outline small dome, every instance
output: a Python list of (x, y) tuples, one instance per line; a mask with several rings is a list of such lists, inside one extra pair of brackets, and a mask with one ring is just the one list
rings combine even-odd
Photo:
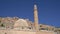
[(23, 19), (20, 19), (16, 21), (14, 25), (14, 27), (24, 26), (28, 26), (28, 25), (27, 21)]

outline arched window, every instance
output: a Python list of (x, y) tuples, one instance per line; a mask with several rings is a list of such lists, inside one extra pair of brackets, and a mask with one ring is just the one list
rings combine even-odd
[(6, 32), (5, 34), (7, 34)]
[(24, 27), (21, 28), (24, 29)]
[(42, 27), (42, 25), (39, 26)]
[(4, 24), (1, 24), (1, 27), (5, 27)]
[(28, 27), (28, 29), (31, 29), (31, 27)]

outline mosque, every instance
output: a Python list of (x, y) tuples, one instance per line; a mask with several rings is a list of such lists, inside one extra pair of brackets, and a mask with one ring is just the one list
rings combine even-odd
[(57, 28), (53, 26), (46, 25), (42, 24), (37, 24), (39, 23), (38, 20), (38, 13), (37, 6), (38, 5), (34, 4), (34, 22), (33, 22), (28, 19), (24, 19), (17, 17), (0, 17), (0, 34), (60, 34), (60, 28)]

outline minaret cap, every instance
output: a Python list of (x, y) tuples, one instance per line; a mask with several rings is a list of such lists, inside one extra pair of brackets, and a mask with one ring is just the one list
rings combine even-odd
[(37, 9), (37, 5), (35, 3), (34, 8), (35, 9)]

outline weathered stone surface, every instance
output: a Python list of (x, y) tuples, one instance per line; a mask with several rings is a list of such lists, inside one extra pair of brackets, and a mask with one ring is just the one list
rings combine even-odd
[(55, 32), (51, 32), (43, 31), (36, 32), (32, 31), (24, 31), (12, 30), (0, 30), (0, 34), (55, 34)]

